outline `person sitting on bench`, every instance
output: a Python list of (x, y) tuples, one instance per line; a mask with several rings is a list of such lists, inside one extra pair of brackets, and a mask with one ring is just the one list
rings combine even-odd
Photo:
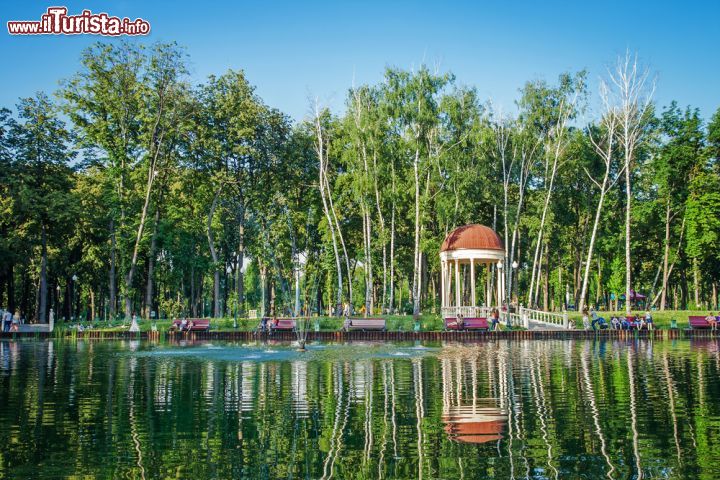
[(622, 330), (630, 330), (630, 323), (625, 315), (620, 318), (621, 326)]
[(711, 311), (705, 319), (708, 323), (710, 325), (711, 331), (716, 331), (717, 329), (717, 319), (713, 314)]
[(279, 321), (277, 317), (273, 317), (273, 318), (270, 325), (269, 332), (272, 335), (277, 327), (279, 322)]
[(352, 326), (352, 321), (349, 317), (345, 317), (343, 328), (344, 331), (347, 332), (349, 331), (351, 326)]
[(611, 326), (613, 330), (618, 330), (621, 328), (621, 324), (619, 319), (617, 316), (613, 315), (611, 318)]

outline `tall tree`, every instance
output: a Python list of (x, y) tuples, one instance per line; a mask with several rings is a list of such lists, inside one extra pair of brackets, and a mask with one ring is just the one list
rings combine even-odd
[(626, 314), (630, 315), (632, 292), (631, 230), (632, 188), (631, 179), (638, 152), (646, 138), (647, 131), (646, 127), (650, 119), (652, 108), (652, 98), (654, 91), (654, 82), (649, 81), (649, 70), (639, 66), (637, 55), (631, 55), (628, 50), (624, 57), (619, 57), (613, 69), (608, 72), (608, 95), (612, 104), (617, 108), (618, 116), (618, 142), (621, 147), (624, 161), (625, 189), (625, 307)]
[(71, 136), (64, 123), (58, 116), (56, 109), (45, 94), (39, 93), (36, 97), (22, 99), (18, 105), (18, 114), (20, 121), (14, 124), (10, 136), (15, 148), (16, 155), (13, 167), (19, 176), (18, 189), (12, 194), (17, 198), (23, 224), (23, 228), (39, 238), (40, 252), (39, 292), (36, 319), (44, 324), (48, 319), (48, 246), (52, 238), (72, 223), (74, 204), (71, 194), (72, 182), (72, 174), (69, 165), (75, 155), (70, 149)]

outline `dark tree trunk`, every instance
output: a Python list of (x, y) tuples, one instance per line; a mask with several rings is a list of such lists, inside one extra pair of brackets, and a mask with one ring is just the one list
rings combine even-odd
[(12, 263), (8, 266), (7, 275), (7, 282), (8, 308), (13, 314), (16, 308), (15, 297), (14, 269), (14, 264)]
[(37, 318), (39, 323), (47, 323), (47, 317), (48, 294), (47, 273), (47, 234), (45, 225), (43, 224), (41, 228), (41, 246), (42, 252), (40, 276), (39, 295), (39, 305)]
[(214, 268), (213, 277), (214, 282), (213, 289), (213, 300), (214, 304), (213, 313), (213, 317), (218, 318), (220, 315), (220, 273), (218, 265), (219, 260), (217, 250), (215, 247), (212, 229), (212, 221), (222, 187), (222, 184), (216, 191), (208, 214), (207, 223), (207, 237)]
[(148, 259), (148, 264), (147, 279), (145, 299), (145, 318), (150, 320), (150, 313), (153, 309), (153, 283), (154, 273), (155, 253), (157, 246), (157, 238), (160, 215), (160, 211), (157, 207), (155, 214), (153, 231), (150, 248)]
[(189, 305), (192, 317), (197, 317), (197, 308), (196, 299), (195, 284), (195, 280), (194, 265), (192, 265), (190, 275), (190, 294)]
[(116, 237), (114, 220), (110, 220), (110, 239), (111, 243), (110, 262), (110, 268), (108, 276), (109, 317), (114, 319), (116, 312), (116, 307), (117, 303), (116, 298), (116, 263), (117, 259), (116, 244)]

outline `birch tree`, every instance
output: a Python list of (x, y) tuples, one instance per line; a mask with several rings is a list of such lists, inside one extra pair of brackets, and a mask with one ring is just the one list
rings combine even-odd
[(411, 284), (411, 292), (413, 304), (413, 314), (416, 318), (420, 313), (420, 300), (422, 288), (422, 260), (421, 237), (422, 228), (421, 205), (421, 186), (426, 177), (426, 170), (432, 145), (434, 132), (438, 129), (439, 117), (438, 112), (439, 94), (454, 79), (448, 74), (442, 75), (431, 72), (426, 66), (422, 66), (416, 73), (390, 69), (386, 71), (387, 93), (391, 111), (407, 147), (408, 159), (412, 169), (414, 205), (413, 209), (414, 225), (414, 238), (413, 270)]
[(530, 107), (537, 110), (530, 115), (549, 120), (545, 127), (544, 138), (545, 177), (543, 182), (545, 186), (545, 194), (541, 216), (535, 242), (535, 250), (532, 267), (528, 304), (532, 306), (536, 305), (537, 291), (540, 275), (541, 246), (544, 240), (544, 230), (558, 169), (568, 144), (568, 124), (575, 116), (577, 112), (578, 101), (585, 95), (585, 72), (580, 72), (574, 77), (567, 74), (561, 76), (559, 87), (551, 89), (541, 83), (537, 85), (528, 84), (527, 91), (529, 97), (524, 101), (529, 102)]
[(631, 241), (632, 177), (633, 169), (639, 149), (645, 140), (647, 132), (646, 127), (648, 123), (652, 105), (652, 98), (655, 86), (654, 81), (649, 78), (649, 69), (641, 67), (638, 62), (637, 55), (631, 55), (628, 50), (623, 57), (619, 57), (613, 67), (608, 70), (608, 95), (610, 103), (616, 107), (618, 119), (617, 140), (622, 150), (625, 182), (625, 294), (626, 298), (625, 309), (628, 315), (631, 311), (632, 270)]
[(608, 96), (608, 88), (605, 82), (601, 80), (600, 87), (600, 94), (604, 108), (599, 127), (599, 139), (594, 135), (592, 127), (587, 133), (596, 153), (602, 161), (604, 169), (601, 180), (596, 179), (588, 169), (584, 168), (586, 175), (591, 182), (599, 191), (599, 195), (587, 254), (579, 303), (579, 311), (584, 311), (589, 278), (596, 238), (606, 194), (617, 183), (625, 168), (617, 166), (618, 160), (615, 154), (615, 139), (617, 134), (618, 114), (615, 107), (611, 105)]
[[(315, 150), (318, 161), (318, 186), (326, 222), (331, 238), (336, 266), (337, 288), (336, 296), (335, 315), (340, 316), (342, 312), (343, 286), (343, 275), (338, 243), (338, 237), (342, 234), (338, 230), (339, 225), (335, 221), (336, 217), (331, 199), (330, 183), (328, 179), (329, 159), (329, 147), (330, 141), (328, 137), (327, 125), (329, 114), (326, 110), (321, 109), (317, 100), (314, 109), (313, 125), (315, 134)], [(348, 275), (350, 270), (348, 264)]]
[(124, 280), (125, 318), (130, 318), (132, 311), (132, 300), (133, 282), (137, 264), (141, 241), (144, 233), (155, 181), (172, 158), (171, 152), (181, 131), (178, 127), (188, 114), (185, 105), (186, 86), (183, 82), (186, 71), (183, 58), (184, 54), (173, 45), (167, 44), (159, 44), (154, 47), (154, 52), (149, 63), (146, 80), (147, 89), (146, 106), (148, 118), (142, 135), (147, 165), (147, 177), (144, 193), (144, 199), (136, 232), (130, 263)]

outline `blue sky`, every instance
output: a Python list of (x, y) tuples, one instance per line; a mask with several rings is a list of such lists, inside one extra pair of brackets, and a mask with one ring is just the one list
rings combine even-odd
[(560, 2), (556, 1), (390, 2), (214, 1), (199, 2), (97, 1), (40, 2), (32, 0), (0, 3), (3, 30), (0, 34), (0, 47), (5, 63), (0, 80), (0, 105), (14, 107), (18, 97), (30, 96), (39, 90), (55, 91), (59, 80), (70, 76), (78, 69), (80, 51), (96, 40), (114, 41), (95, 36), (10, 36), (4, 23), (10, 20), (37, 20), (49, 5), (66, 5), (72, 15), (85, 9), (133, 19), (140, 16), (151, 23), (152, 33), (138, 42), (176, 41), (188, 49), (192, 78), (195, 83), (229, 68), (243, 69), (265, 102), (299, 119), (308, 113), (309, 97), (318, 97), (335, 111), (341, 111), (347, 89), (353, 84), (380, 82), (386, 65), (411, 68), (424, 62), (454, 72), (459, 84), (475, 86), (483, 99), (491, 98), (506, 111), (513, 111), (518, 89), (529, 79), (540, 78), (552, 81), (563, 71), (587, 68), (593, 94), (606, 67), (628, 48), (636, 52), (657, 76), (656, 101), (662, 106), (673, 100), (699, 108), (706, 119), (720, 106), (720, 27), (720, 1), (596, 1)]

